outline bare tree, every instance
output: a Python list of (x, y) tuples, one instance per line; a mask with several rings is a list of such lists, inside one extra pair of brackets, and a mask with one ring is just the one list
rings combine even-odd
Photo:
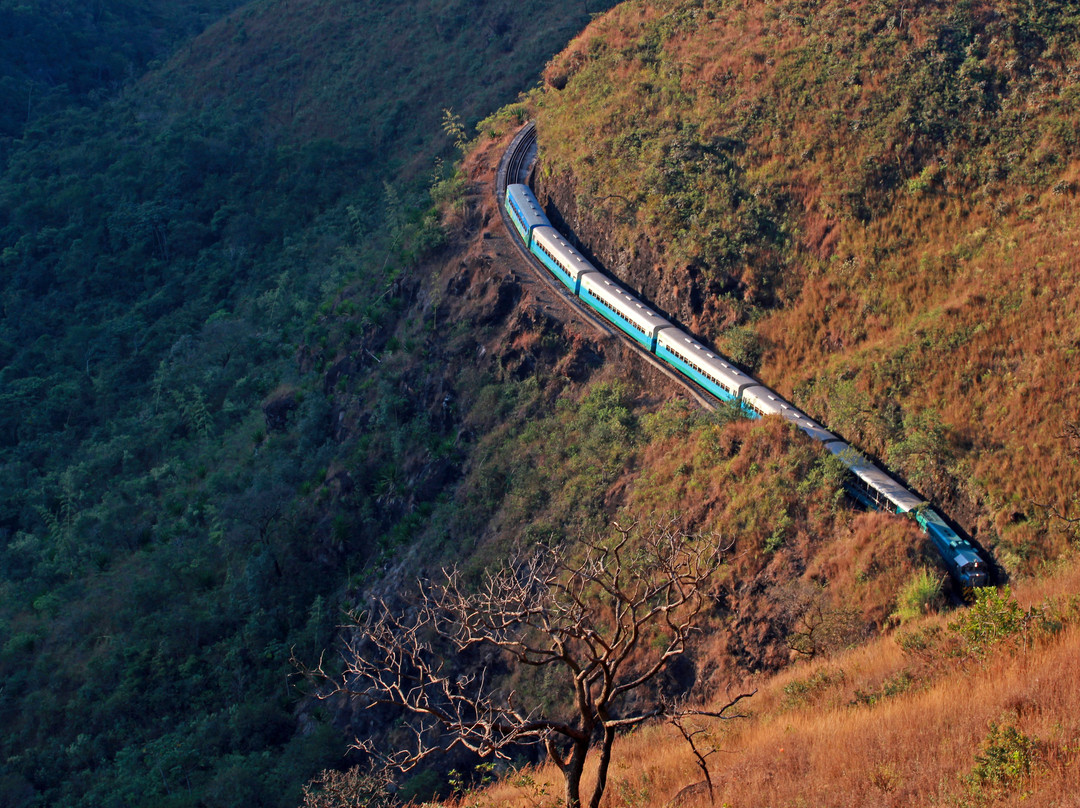
[[(579, 553), (542, 547), (485, 575), (479, 586), (468, 587), (458, 570), (444, 570), (440, 582), (422, 584), (419, 600), (403, 614), (378, 599), (366, 613), (353, 615), (343, 677), (330, 681), (320, 666), (307, 674), (322, 680), (321, 695), (350, 694), (364, 698), (368, 705), (395, 704), (413, 716), (410, 747), (382, 754), (369, 739), (355, 745), (405, 772), (436, 751), (461, 746), (481, 756), (507, 757), (512, 746), (542, 743), (565, 778), (565, 805), (579, 808), (585, 762), (594, 749), (599, 758), (597, 776), (588, 804), (597, 808), (605, 788), (616, 734), (653, 718), (692, 715), (733, 718), (730, 709), (752, 693), (741, 693), (717, 711), (689, 709), (654, 698), (650, 707), (631, 709), (625, 697), (654, 684), (670, 662), (683, 653), (707, 600), (707, 586), (727, 549), (711, 539), (695, 540), (669, 524), (643, 530), (617, 525), (609, 542), (586, 543)], [(567, 686), (568, 716), (552, 717), (539, 707), (521, 704), (518, 694), (499, 685), (492, 671), (501, 664), (561, 670)], [(497, 650), (488, 663), (467, 671), (446, 657), (484, 648)]]

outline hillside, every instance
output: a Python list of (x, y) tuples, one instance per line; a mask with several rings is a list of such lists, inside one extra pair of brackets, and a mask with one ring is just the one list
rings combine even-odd
[[(701, 772), (683, 738), (670, 726), (652, 725), (620, 739), (607, 805), (677, 805), (683, 808), (817, 805), (827, 808), (897, 808), (911, 805), (980, 808), (1032, 805), (1062, 808), (1076, 803), (1080, 693), (1070, 662), (1080, 650), (1076, 593), (1080, 580), (1076, 565), (1022, 585), (1015, 595), (996, 596), (970, 614), (925, 616), (850, 651), (795, 665), (775, 676), (751, 680), (758, 690), (745, 706), (743, 719), (694, 725), (709, 732), (698, 740), (700, 750), (706, 753), (716, 801), (710, 801)], [(474, 791), (453, 805), (554, 807), (560, 779), (553, 766), (518, 768), (489, 789)]]
[[(658, 402), (673, 394), (635, 362), (554, 316), (573, 348), (606, 359), (590, 377), (572, 372), (535, 300), (519, 299), (543, 339), (515, 327), (503, 341), (502, 373), (525, 375), (527, 399), (511, 398), (491, 447), (471, 455), (459, 493), (503, 502), (482, 534), (479, 560), (502, 557), (510, 524), (533, 540), (600, 531), (599, 518), (675, 510), (690, 532), (729, 531), (738, 550), (693, 663), (692, 685), (717, 694), (736, 682), (762, 682), (766, 723), (735, 735), (740, 750), (723, 793), (733, 804), (755, 805), (763, 793), (792, 806), (812, 793), (823, 803), (1007, 805), (1036, 792), (1050, 804), (1067, 804), (1077, 728), (1051, 716), (1072, 711), (1076, 693), (1054, 672), (1075, 649), (1074, 523), (1078, 466), (1075, 418), (1076, 192), (1075, 21), (1064, 4), (1029, 10), (1005, 3), (890, 5), (628, 2), (598, 19), (545, 70), (545, 88), (528, 99), (540, 133), (539, 187), (550, 212), (605, 267), (942, 504), (990, 553), (1033, 609), (1020, 621), (1007, 596), (986, 624), (1001, 619), (1001, 663), (989, 663), (959, 614), (893, 630), (919, 612), (949, 610), (940, 600), (912, 600), (919, 567), (934, 565), (922, 537), (904, 520), (854, 512), (840, 501), (830, 469), (777, 424), (728, 423)], [(668, 799), (696, 775), (683, 748), (646, 733), (632, 740), (609, 804), (651, 804)], [(440, 280), (450, 312), (494, 283), (489, 267), (506, 253), (485, 234), (482, 255)], [(559, 787), (549, 767), (463, 799), (463, 804), (544, 804)], [(767, 678), (791, 661), (802, 619), (823, 613), (841, 635), (808, 667)], [(841, 772), (824, 750), (839, 731), (858, 762)], [(954, 720), (957, 687), (977, 703), (962, 723)], [(868, 629), (881, 636), (847, 657), (842, 652)], [(434, 529), (468, 546), (476, 539), (440, 522)], [(551, 685), (532, 683), (525, 696), (551, 700)], [(944, 752), (930, 767), (921, 758), (933, 742)], [(683, 755), (681, 781), (671, 774), (673, 756)], [(607, 386), (613, 363), (625, 386)], [(520, 293), (504, 276), (499, 292)], [(774, 766), (789, 743), (797, 753)], [(1063, 567), (1065, 578), (1041, 581)]]
[(886, 462), (926, 496), (938, 501), (1012, 573), (1028, 571), (1066, 547), (1071, 528), (1050, 513), (1071, 514), (1080, 476), (1068, 434), (1077, 412), (1077, 215), (1078, 145), (1075, 12), (1069, 4), (939, 3), (760, 3), (629, 2), (592, 24), (545, 72), (547, 88), (536, 107), (544, 166), (542, 184), (586, 245), (628, 282), (860, 448)]
[(208, 0), (180, 5), (159, 0), (122, 0), (90, 6), (68, 0), (3, 0), (0, 4), (0, 159), (6, 154), (11, 139), (20, 137), (28, 124), (72, 104), (96, 105), (115, 96), (132, 78), (141, 74), (150, 62), (167, 58), (178, 43), (195, 35), (222, 14), (240, 4), (240, 0)]
[[(496, 161), (525, 116), (539, 121), (541, 194), (592, 254), (647, 297), (937, 500), (992, 553), (1027, 605), (1070, 592), (1036, 577), (1071, 561), (1071, 515), (1077, 485), (1075, 330), (1075, 23), (1066, 4), (924, 3), (898, 11), (886, 3), (628, 2), (588, 22), (596, 7), (558, 2), (405, 4), (258, 0), (221, 19), (109, 104), (41, 117), (10, 148), (0, 184), (0, 362), (0, 718), (0, 803), (15, 805), (296, 805), (311, 774), (359, 762), (345, 752), (352, 734), (396, 743), (397, 718), (304, 698), (289, 657), (311, 664), (339, 648), (339, 615), (374, 594), (407, 597), (416, 578), (456, 563), (470, 581), (518, 547), (596, 538), (615, 520), (667, 516), (691, 534), (715, 533), (733, 542), (690, 659), (665, 686), (710, 695), (745, 681), (764, 683), (736, 776), (762, 790), (779, 727), (799, 732), (787, 782), (797, 784), (836, 725), (811, 720), (822, 703), (865, 730), (864, 701), (884, 703), (891, 728), (916, 725), (936, 687), (949, 696), (955, 644), (927, 642), (926, 653), (901, 659), (894, 628), (901, 619), (939, 640), (955, 616), (935, 588), (935, 557), (913, 521), (856, 510), (842, 495), (838, 465), (782, 424), (696, 410), (678, 387), (560, 303), (514, 254), (491, 196)], [(1046, 717), (1071, 699), (1048, 692), (999, 689), (970, 717), (947, 759), (967, 767), (988, 737), (978, 723), (1010, 709), (1048, 768), (1073, 761), (1076, 727)], [(1046, 613), (1062, 624), (1006, 640), (1001, 664), (984, 675), (979, 653), (955, 650), (982, 688), (1073, 652), (1075, 608), (1062, 600)], [(628, 741), (624, 785), (608, 794), (611, 806), (666, 799), (695, 775), (649, 784), (665, 751), (647, 734)], [(917, 739), (901, 765), (874, 759), (881, 805), (922, 796)], [(447, 794), (450, 770), (476, 762), (451, 756), (403, 780), (398, 796)], [(522, 677), (519, 697), (556, 709), (567, 695), (555, 679)], [(825, 766), (817, 794), (849, 782)], [(948, 717), (926, 719), (940, 738)]]

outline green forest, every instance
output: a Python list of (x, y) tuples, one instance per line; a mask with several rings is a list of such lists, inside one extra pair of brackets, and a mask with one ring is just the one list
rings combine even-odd
[[(327, 317), (347, 284), (363, 308), (349, 335), (363, 335), (365, 355), (392, 354), (390, 336), (416, 290), (415, 261), (445, 240), (428, 189), (453, 194), (452, 163), (460, 155), (441, 129), (445, 109), (468, 126), (535, 83), (544, 63), (589, 19), (580, 4), (422, 4), (256, 2), (223, 17), (236, 4), (131, 2), (84, 7), (62, 2), (0, 5), (0, 159), (0, 677), (0, 803), (7, 805), (297, 805), (301, 786), (315, 771), (341, 762), (346, 739), (319, 713), (300, 732), (288, 654), (316, 655), (330, 645), (344, 591), (363, 579), (376, 559), (410, 537), (419, 512), (395, 505), (396, 462), (411, 452), (435, 452), (455, 464), (454, 436), (402, 400), (400, 367), (369, 376), (363, 395), (378, 403), (379, 416), (344, 444), (326, 371)], [(433, 501), (444, 486), (436, 480), (424, 497)]]
[(19, 138), (29, 123), (72, 106), (94, 106), (114, 95), (153, 64), (167, 57), (171, 51), (239, 4), (239, 0), (208, 0), (180, 5), (159, 0), (113, 0), (109, 2), (78, 3), (67, 0), (5, 0), (0, 5), (0, 142)]

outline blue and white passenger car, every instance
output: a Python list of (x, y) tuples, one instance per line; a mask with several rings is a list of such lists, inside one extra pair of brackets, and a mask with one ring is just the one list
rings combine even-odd
[(655, 354), (723, 401), (739, 401), (744, 390), (757, 384), (753, 378), (738, 369), (675, 326), (661, 330), (657, 342)]
[(597, 268), (568, 243), (561, 233), (551, 226), (537, 226), (533, 231), (533, 239), (531, 250), (551, 273), (559, 280), (576, 296), (580, 296), (581, 278), (587, 272), (598, 272)]
[(655, 352), (658, 331), (671, 325), (667, 320), (654, 312), (616, 283), (598, 270), (581, 274), (579, 298), (652, 353)]
[(543, 226), (552, 227), (550, 222), (530, 189), (525, 184), (512, 184), (507, 187), (505, 207), (517, 230), (528, 248), (532, 248), (532, 236), (534, 228)]

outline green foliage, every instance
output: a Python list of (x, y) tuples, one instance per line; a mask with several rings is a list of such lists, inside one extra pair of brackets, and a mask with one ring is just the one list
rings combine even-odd
[(942, 603), (943, 580), (940, 575), (924, 568), (917, 571), (912, 578), (899, 593), (897, 607), (893, 617), (901, 623), (914, 619), (940, 607)]
[(448, 783), (452, 792), (470, 808), (479, 808), (476, 798), (476, 791), (484, 788), (494, 782), (494, 775), (495, 765), (489, 761), (475, 765), (470, 776), (453, 769), (448, 773)]
[(845, 678), (844, 672), (840, 669), (831, 669), (823, 668), (804, 679), (796, 679), (784, 686), (784, 705), (790, 709), (798, 708), (812, 702), (824, 691), (844, 682)]
[(761, 337), (751, 328), (744, 326), (737, 326), (729, 329), (721, 335), (722, 351), (726, 356), (752, 373), (756, 371), (764, 353), (764, 348)]
[(465, 128), (461, 121), (460, 116), (454, 113), (452, 109), (447, 108), (443, 110), (442, 121), (442, 130), (460, 152), (464, 153), (467, 148), (468, 143), (465, 132)]
[(931, 490), (941, 487), (945, 481), (945, 476), (954, 459), (946, 428), (935, 411), (928, 409), (916, 414), (904, 413), (902, 429), (889, 445), (887, 461), (890, 466), (903, 470), (914, 487)]
[(1015, 790), (1031, 774), (1039, 762), (1041, 745), (1038, 740), (1023, 733), (1015, 725), (1008, 723), (991, 722), (988, 733), (981, 745), (981, 752), (976, 757), (976, 762), (970, 774), (965, 777), (970, 805), (986, 804)]
[(1033, 606), (1025, 611), (1014, 599), (1009, 588), (984, 587), (975, 590), (973, 604), (949, 624), (949, 628), (963, 641), (967, 650), (977, 658), (984, 659), (999, 648), (1018, 644), (1027, 645), (1053, 634), (1060, 630), (1066, 614), (1052, 605)]
[(896, 640), (905, 653), (914, 656), (932, 655), (943, 640), (944, 631), (938, 626), (930, 625), (911, 630), (907, 630), (896, 634)]
[(477, 124), (477, 133), (486, 134), (492, 137), (498, 137), (508, 132), (512, 128), (519, 126), (525, 123), (529, 115), (529, 111), (525, 102), (517, 102), (503, 107)]
[[(203, 30), (230, 0), (182, 4), (120, 2), (76, 9), (64, 0), (0, 2), (0, 131), (21, 133), (20, 141), (0, 136), (0, 596), (2, 706), (0, 793), (19, 795), (10, 805), (296, 805), (311, 774), (340, 760), (341, 738), (324, 723), (300, 734), (287, 649), (317, 656), (331, 641), (339, 592), (385, 548), (413, 539), (426, 525), (462, 459), (454, 430), (401, 393), (427, 372), (392, 362), (384, 350), (407, 309), (412, 267), (444, 239), (423, 178), (434, 155), (447, 150), (432, 110), (453, 102), (467, 120), (515, 95), (584, 16), (558, 13), (559, 25), (538, 31), (511, 26), (512, 50), (466, 23), (437, 35), (428, 18), (447, 10), (475, 19), (467, 2), (398, 14), (372, 4), (258, 2), (214, 26), (141, 82), (120, 94), (120, 81), (185, 34)], [(343, 346), (367, 365), (326, 389), (323, 377)], [(370, 428), (340, 429), (330, 417), (361, 400), (372, 402)], [(262, 409), (272, 390), (290, 389), (288, 416), (275, 424)], [(436, 202), (461, 198), (462, 179), (440, 178)], [(38, 71), (47, 53), (49, 79), (24, 84), (24, 69)], [(424, 58), (406, 66), (401, 43)], [(403, 337), (411, 362), (424, 352)], [(455, 507), (444, 504), (440, 519), (452, 524)]]
[(974, 604), (956, 620), (950, 624), (950, 629), (960, 635), (975, 654), (980, 657), (985, 656), (998, 644), (1019, 634), (1025, 627), (1028, 615), (1011, 596), (1010, 588), (1006, 587), (999, 590), (989, 587), (976, 590)]
[(881, 684), (880, 689), (867, 691), (860, 689), (855, 690), (853, 703), (870, 706), (884, 699), (899, 695), (908, 691), (916, 681), (910, 672), (903, 670), (891, 676)]
[(90, 7), (70, 0), (3, 0), (0, 4), (0, 139), (20, 135), (27, 124), (72, 103), (94, 103), (112, 94), (155, 60), (165, 57), (178, 41), (190, 36), (217, 17), (241, 4), (239, 0), (202, 0), (181, 6), (164, 0), (119, 0)]

